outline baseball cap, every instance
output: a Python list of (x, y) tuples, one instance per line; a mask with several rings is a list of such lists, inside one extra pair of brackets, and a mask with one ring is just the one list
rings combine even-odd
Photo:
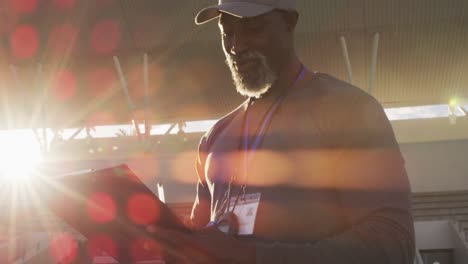
[(275, 9), (285, 10), (290, 11), (296, 11), (296, 0), (219, 0), (217, 5), (215, 5), (202, 9), (197, 15), (194, 22), (198, 25), (208, 22), (218, 17), (222, 13), (226, 13), (240, 18), (247, 17), (254, 17), (263, 14), (267, 13)]

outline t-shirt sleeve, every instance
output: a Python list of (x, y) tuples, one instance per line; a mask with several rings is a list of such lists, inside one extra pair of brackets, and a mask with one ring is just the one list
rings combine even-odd
[(376, 211), (388, 208), (402, 210), (410, 213), (410, 189), (403, 158), (396, 140), (390, 123), (381, 105), (374, 99), (370, 97), (364, 97), (348, 108), (350, 113), (343, 135), (336, 148), (340, 149), (342, 154), (337, 161), (334, 174), (335, 182), (335, 187), (339, 196), (342, 208), (344, 209), (350, 223), (356, 223), (370, 214)]
[(373, 263), (408, 264), (413, 262), (414, 254), (414, 232), (409, 200), (410, 192), (409, 183), (400, 151), (390, 124), (381, 105), (370, 96), (361, 96), (348, 107), (344, 104), (336, 107), (341, 107), (337, 116), (332, 115), (331, 120), (327, 120), (328, 128), (323, 130), (330, 134), (325, 136), (327, 147), (334, 148), (340, 151), (334, 170), (334, 183), (339, 203), (349, 224), (347, 228), (338, 233), (312, 244), (291, 244), (287, 243), (257, 244), (257, 263), (298, 263), (360, 264)]

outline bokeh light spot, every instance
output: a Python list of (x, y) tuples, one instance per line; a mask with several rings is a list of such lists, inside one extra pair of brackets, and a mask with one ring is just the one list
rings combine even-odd
[(137, 181), (141, 181), (145, 183), (150, 181), (155, 178), (159, 177), (159, 174), (161, 170), (159, 160), (153, 156), (150, 156), (143, 152), (138, 152), (134, 154), (125, 162), (134, 174), (137, 175), (139, 179), (134, 179)]
[(76, 91), (76, 79), (73, 73), (68, 70), (63, 70), (56, 72), (56, 73), (52, 81), (52, 95), (57, 99), (63, 101), (69, 100), (70, 99), (75, 95)]
[(60, 9), (67, 9), (73, 7), (75, 3), (75, 0), (55, 0), (53, 1), (55, 6)]
[(112, 53), (117, 47), (119, 43), (121, 37), (121, 33), (120, 28), (117, 22), (113, 20), (103, 20), (95, 25), (91, 33), (90, 38), (90, 45), (93, 51), (94, 52), (101, 55), (108, 55)]
[(87, 203), (87, 211), (90, 218), (94, 221), (100, 223), (106, 223), (112, 221), (116, 216), (116, 205), (114, 200), (109, 194), (98, 192), (93, 194), (88, 198)]
[(66, 53), (74, 50), (76, 42), (77, 35), (77, 31), (72, 25), (68, 24), (61, 24), (63, 25), (58, 25), (53, 28), (49, 36), (48, 43), (48, 51), (55, 53), (53, 54), (58, 54), (62, 55)]
[(10, 45), (14, 55), (18, 58), (23, 59), (30, 58), (35, 55), (39, 45), (38, 34), (36, 30), (33, 26), (29, 25), (18, 25), (15, 29), (10, 36)]
[(10, 0), (11, 5), (14, 11), (21, 14), (29, 14), (34, 12), (37, 8), (37, 0)]
[(162, 253), (161, 247), (154, 241), (150, 239), (144, 238), (139, 238), (139, 239), (132, 241), (129, 248), (131, 257), (134, 262), (139, 262), (152, 260), (150, 261), (161, 259)]
[(450, 107), (454, 107), (458, 106), (459, 101), (458, 98), (454, 97), (450, 99), (449, 104)]
[(92, 237), (88, 240), (87, 247), (87, 252), (88, 256), (92, 259), (97, 256), (102, 256), (103, 254), (104, 253), (111, 257), (116, 258), (118, 257), (118, 249), (117, 245), (113, 240), (113, 239), (108, 236), (101, 234)]
[(132, 195), (127, 202), (127, 214), (129, 218), (133, 223), (143, 225), (147, 225), (152, 223), (158, 219), (159, 215), (159, 209), (157, 208), (157, 204), (154, 197), (143, 193)]
[(117, 87), (118, 81), (117, 75), (114, 70), (106, 68), (99, 68), (89, 72), (87, 76), (87, 80), (89, 92), (92, 96), (101, 97), (105, 96), (110, 94), (114, 87)]
[(68, 264), (74, 262), (77, 256), (78, 252), (78, 246), (76, 241), (70, 234), (64, 233), (58, 233), (52, 237), (49, 246), (49, 254), (52, 259), (58, 263)]
[(172, 174), (177, 181), (186, 184), (195, 184), (197, 179), (192, 176), (191, 170), (193, 170), (193, 161), (197, 159), (197, 154), (194, 150), (189, 152), (182, 152), (179, 154), (177, 156), (171, 163), (171, 170)]

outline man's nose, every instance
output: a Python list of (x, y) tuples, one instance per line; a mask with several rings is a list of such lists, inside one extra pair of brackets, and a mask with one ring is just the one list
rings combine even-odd
[(244, 38), (237, 34), (233, 36), (232, 44), (230, 52), (234, 55), (238, 55), (241, 54), (247, 50), (247, 43)]

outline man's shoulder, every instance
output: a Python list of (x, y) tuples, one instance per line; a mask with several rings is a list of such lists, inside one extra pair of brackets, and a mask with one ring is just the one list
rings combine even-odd
[(298, 88), (290, 102), (296, 106), (303, 113), (310, 113), (310, 116), (315, 119), (332, 118), (338, 120), (355, 116), (360, 115), (364, 112), (371, 111), (383, 111), (382, 106), (374, 97), (358, 87), (327, 74), (321, 73), (315, 73), (312, 78), (305, 82), (302, 86)]
[(205, 145), (208, 141), (208, 145), (210, 145), (211, 141), (215, 138), (218, 133), (223, 130), (223, 128), (227, 126), (237, 114), (237, 113), (243, 109), (248, 101), (249, 100), (246, 100), (242, 103), (236, 108), (216, 121), (214, 125), (212, 126), (210, 130), (209, 129), (201, 139), (200, 144), (201, 145)]
[(318, 73), (302, 88), (300, 93), (297, 93), (296, 98), (293, 103), (299, 107), (304, 119), (313, 122), (324, 131), (343, 129), (343, 127), (353, 125), (349, 123), (357, 124), (369, 120), (368, 116), (377, 114), (381, 115), (384, 111), (382, 106), (374, 97), (363, 90), (351, 84), (336, 78), (327, 74)]
[(301, 98), (313, 98), (319, 100), (324, 100), (328, 103), (337, 103), (343, 106), (359, 102), (362, 103), (367, 102), (371, 102), (375, 101), (375, 98), (362, 89), (349, 83), (332, 76), (328, 74), (322, 73), (315, 73), (309, 82), (306, 83), (304, 89), (300, 89), (301, 93)]

